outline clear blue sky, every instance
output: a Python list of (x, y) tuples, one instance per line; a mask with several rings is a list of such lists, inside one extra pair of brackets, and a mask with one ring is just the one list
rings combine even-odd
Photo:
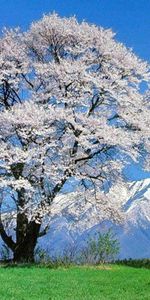
[(150, 61), (150, 0), (0, 0), (0, 29), (4, 26), (14, 27), (15, 26), (19, 26), (24, 29), (28, 28), (29, 24), (34, 20), (41, 18), (44, 13), (49, 13), (54, 11), (58, 12), (62, 16), (67, 16), (76, 15), (79, 20), (85, 19), (86, 21), (100, 25), (106, 28), (111, 27), (117, 34), (117, 39), (133, 49), (140, 57)]
[[(7, 27), (14, 27), (19, 26), (23, 29), (27, 29), (32, 21), (38, 20), (45, 13), (50, 13), (54, 11), (58, 13), (62, 16), (71, 16), (75, 15), (80, 20), (85, 19), (86, 21), (100, 25), (106, 28), (112, 28), (114, 32), (116, 32), (118, 40), (124, 43), (129, 47), (133, 48), (136, 53), (142, 58), (150, 61), (150, 0), (0, 0), (0, 28)], [(150, 177), (150, 173), (143, 173), (140, 166), (135, 164), (126, 169), (125, 175), (131, 180), (141, 179), (146, 177)]]

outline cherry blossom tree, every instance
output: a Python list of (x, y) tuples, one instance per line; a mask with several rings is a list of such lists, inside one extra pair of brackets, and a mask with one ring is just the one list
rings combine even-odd
[[(150, 123), (148, 98), (141, 93), (141, 83), (149, 85), (149, 66), (123, 45), (115, 41), (113, 32), (83, 22), (79, 24), (75, 18), (61, 18), (55, 14), (45, 16), (38, 22), (33, 23), (28, 31), (22, 33), (19, 29), (9, 30), (5, 29), (0, 40), (0, 169), (1, 208), (0, 229), (1, 238), (13, 252), (15, 261), (34, 261), (34, 251), (38, 238), (46, 234), (48, 227), (48, 221), (52, 214), (52, 205), (63, 190), (65, 184), (69, 184), (71, 179), (78, 182), (76, 191), (70, 202), (68, 193), (68, 211), (80, 217), (80, 212), (95, 206), (95, 214), (99, 220), (110, 219), (114, 221), (120, 221), (122, 215), (121, 208), (123, 204), (117, 188), (118, 181), (124, 182), (122, 171), (126, 164), (133, 160), (138, 161), (142, 158), (148, 169), (149, 153), (149, 133)], [(115, 193), (108, 193), (109, 187), (116, 185)], [(60, 205), (56, 205), (56, 211), (61, 210)]]

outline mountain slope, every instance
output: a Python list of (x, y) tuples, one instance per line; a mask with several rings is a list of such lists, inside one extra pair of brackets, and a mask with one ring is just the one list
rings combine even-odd
[[(120, 242), (120, 258), (139, 258), (150, 257), (150, 179), (146, 179), (144, 180), (131, 183), (128, 190), (122, 190), (123, 197), (127, 197), (124, 202), (125, 220), (122, 226), (118, 226), (113, 224), (109, 222), (104, 222), (100, 224), (97, 223), (97, 217), (93, 221), (93, 226), (89, 228), (88, 225), (84, 227), (77, 226), (73, 227), (73, 220), (72, 216), (65, 214), (65, 210), (61, 216), (56, 215), (52, 220), (50, 229), (48, 235), (40, 240), (40, 246), (46, 248), (48, 252), (54, 255), (57, 253), (62, 253), (63, 249), (68, 249), (72, 247), (79, 247), (83, 245), (89, 235), (92, 235), (99, 231), (111, 226), (115, 231)], [(63, 205), (66, 201), (66, 196), (62, 196), (58, 199), (59, 205)], [(85, 213), (85, 220), (93, 217), (88, 210), (86, 215)]]
[[(38, 247), (47, 251), (52, 256), (60, 255), (65, 251), (70, 251), (73, 249), (77, 249), (83, 246), (90, 235), (92, 236), (98, 232), (104, 231), (108, 228), (112, 227), (120, 242), (120, 252), (119, 259), (128, 258), (150, 258), (150, 178), (140, 181), (132, 182), (127, 189), (120, 187), (122, 197), (121, 201), (124, 203), (125, 219), (122, 225), (116, 225), (109, 221), (104, 221), (99, 223), (96, 211), (89, 205), (84, 211), (84, 206), (81, 198), (77, 202), (80, 215), (79, 222), (76, 213), (70, 214), (68, 212), (68, 208), (71, 204), (71, 194), (68, 198), (68, 194), (57, 197), (53, 207), (52, 208), (53, 216), (51, 220), (49, 232), (45, 237), (39, 239)], [(0, 239), (0, 244), (4, 243)]]

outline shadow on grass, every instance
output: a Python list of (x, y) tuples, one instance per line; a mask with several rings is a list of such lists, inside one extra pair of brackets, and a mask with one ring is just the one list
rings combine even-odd
[(76, 264), (74, 264), (68, 263), (69, 264), (61, 263), (59, 265), (57, 261), (56, 263), (52, 261), (48, 262), (36, 262), (32, 263), (22, 262), (18, 263), (13, 261), (14, 260), (6, 260), (4, 261), (0, 260), (0, 268), (34, 268), (47, 268), (51, 269), (64, 268), (68, 268), (74, 266), (79, 266)]
[(126, 266), (134, 268), (143, 268), (150, 269), (150, 259), (137, 259), (139, 260), (131, 259), (126, 259), (122, 260), (119, 260), (112, 263), (99, 264), (93, 265), (89, 264), (81, 265), (83, 264), (70, 263), (66, 264), (61, 262), (60, 265), (57, 261), (56, 264), (54, 261), (46, 262), (42, 262), (36, 263), (38, 262), (32, 263), (17, 263), (12, 260), (8, 260), (4, 261), (0, 260), (0, 268), (46, 268), (53, 269), (64, 268), (66, 269), (72, 267), (91, 268), (99, 269), (104, 270), (111, 270), (113, 265), (114, 266), (117, 265)]
[(122, 265), (135, 268), (143, 268), (150, 269), (150, 259), (148, 258), (144, 258), (146, 259), (129, 259), (119, 260), (115, 262), (115, 264), (120, 265)]

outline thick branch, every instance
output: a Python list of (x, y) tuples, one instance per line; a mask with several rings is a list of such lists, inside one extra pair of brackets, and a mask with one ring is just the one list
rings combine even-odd
[(50, 227), (48, 224), (40, 233), (39, 231), (38, 238), (42, 237), (46, 235)]
[(107, 92), (103, 91), (98, 95), (95, 95), (93, 96), (91, 106), (88, 113), (88, 116), (90, 116), (95, 109), (97, 107), (101, 105), (102, 103), (103, 105), (104, 99), (104, 94)]
[(54, 199), (55, 195), (58, 194), (64, 185), (65, 183), (72, 174), (71, 170), (67, 169), (64, 174), (64, 176), (58, 184), (57, 183), (53, 190), (52, 195), (52, 199)]
[(25, 80), (28, 85), (33, 89), (34, 87), (34, 85), (28, 80), (24, 74), (22, 74), (22, 76)]
[(106, 152), (112, 148), (114, 146), (109, 145), (111, 146), (105, 146), (100, 149), (99, 149), (93, 153), (90, 153), (90, 154), (83, 157), (82, 157), (75, 159), (75, 164), (81, 161), (84, 161), (92, 159), (95, 155)]
[(15, 246), (16, 246), (15, 242), (13, 241), (11, 236), (8, 236), (5, 230), (1, 220), (0, 221), (0, 234), (3, 240), (9, 248), (13, 251), (15, 250)]

